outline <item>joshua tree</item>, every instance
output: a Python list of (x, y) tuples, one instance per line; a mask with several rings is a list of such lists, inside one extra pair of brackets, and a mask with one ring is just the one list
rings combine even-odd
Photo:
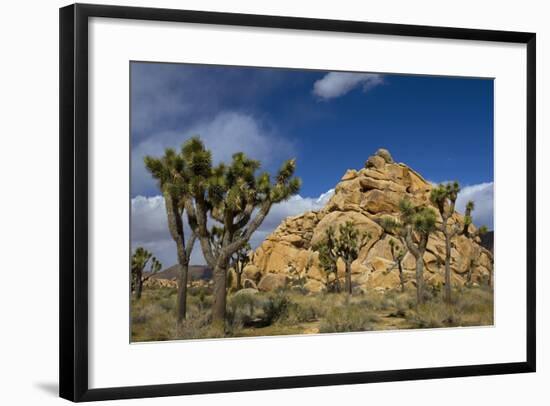
[[(443, 233), (445, 238), (445, 288), (444, 299), (447, 303), (451, 303), (451, 241), (454, 236), (460, 232), (460, 228), (456, 225), (452, 227), (449, 224), (449, 220), (453, 215), (455, 211), (455, 205), (460, 189), (458, 182), (455, 182), (444, 185), (440, 185), (432, 189), (430, 199), (438, 209), (442, 219), (442, 225), (436, 228)], [(469, 222), (464, 221), (464, 229), (467, 230), (471, 217)], [(473, 203), (469, 201), (468, 206), (473, 207)]]
[(395, 239), (391, 238), (389, 241), (390, 249), (394, 264), (389, 268), (387, 272), (389, 272), (397, 267), (399, 274), (399, 278), (400, 282), (401, 292), (405, 292), (405, 283), (403, 271), (402, 261), (407, 253), (406, 249), (402, 246), (398, 245)]
[(347, 221), (339, 226), (339, 234), (336, 238), (333, 228), (329, 227), (326, 231), (326, 240), (317, 247), (320, 253), (320, 259), (326, 256), (326, 259), (334, 264), (330, 269), (336, 269), (336, 262), (338, 258), (342, 259), (345, 265), (345, 290), (348, 294), (352, 293), (351, 269), (351, 265), (358, 257), (360, 250), (367, 244), (371, 237), (369, 233), (361, 233), (355, 227), (352, 221)]
[(382, 224), (384, 228), (397, 234), (402, 240), (407, 248), (415, 258), (416, 262), (416, 271), (417, 303), (420, 304), (424, 302), (423, 258), (426, 248), (429, 236), (435, 229), (436, 225), (436, 214), (434, 210), (430, 208), (420, 206), (416, 207), (406, 198), (401, 200), (399, 204), (400, 214), (400, 219), (397, 220), (392, 217), (386, 217), (382, 219)]
[[(451, 303), (452, 298), (451, 273), (451, 242), (454, 237), (459, 234), (463, 234), (467, 236), (473, 236), (469, 232), (470, 225), (472, 224), (472, 218), (471, 214), (475, 206), (473, 200), (467, 203), (464, 219), (464, 223), (462, 227), (457, 223), (451, 227), (449, 220), (453, 215), (455, 211), (455, 205), (460, 189), (459, 182), (455, 182), (437, 186), (431, 192), (430, 199), (438, 209), (442, 219), (442, 225), (436, 228), (443, 233), (445, 237), (445, 291), (444, 298), (447, 303)], [(478, 235), (486, 232), (486, 227), (483, 226), (474, 233)]]
[(236, 284), (236, 289), (237, 291), (242, 289), (242, 276), (245, 268), (249, 262), (250, 258), (249, 254), (251, 250), (251, 247), (249, 243), (247, 243), (234, 253), (232, 257), (232, 266), (236, 274), (237, 279)]
[(462, 232), (462, 234), (468, 237), (475, 237), (484, 235), (488, 232), (488, 228), (484, 225), (480, 226), (474, 233), (469, 232), (469, 227), (472, 222), (472, 212), (475, 208), (475, 205), (473, 201), (468, 201), (465, 211), (464, 222), (464, 226)]
[[(340, 292), (340, 286), (337, 269), (337, 263), (336, 265), (337, 258), (335, 253), (334, 236), (334, 231), (332, 227), (329, 227), (326, 231), (326, 239), (314, 247), (312, 248), (319, 253), (318, 257), (320, 266), (323, 268), (326, 276), (326, 285), (327, 291), (331, 291)], [(332, 289), (330, 288), (331, 284), (330, 278), (330, 274), (334, 274), (334, 281), (332, 281)]]
[[(132, 289), (136, 299), (140, 300), (142, 293), (144, 282), (148, 280), (152, 276), (161, 270), (162, 264), (148, 251), (141, 247), (137, 247), (132, 256), (131, 270), (132, 276), (131, 280), (132, 282)], [(149, 263), (149, 271), (145, 270)]]
[(352, 221), (347, 221), (343, 224), (341, 224), (339, 228), (340, 234), (336, 241), (336, 253), (345, 262), (345, 289), (348, 294), (352, 294), (351, 267), (352, 262), (358, 258), (360, 250), (366, 245), (371, 238), (370, 233), (360, 233), (355, 227)]
[[(273, 182), (268, 173), (256, 174), (260, 166), (260, 162), (249, 158), (243, 153), (235, 153), (230, 165), (221, 164), (214, 167), (212, 163), (212, 156), (198, 137), (193, 137), (183, 145), (181, 155), (184, 164), (189, 170), (189, 192), (193, 199), (185, 199), (185, 206), (188, 213), (190, 226), (197, 233), (205, 260), (213, 270), (214, 296), (212, 311), (212, 323), (223, 328), (226, 308), (226, 275), (232, 256), (246, 245), (252, 235), (263, 222), (273, 205), (287, 199), (298, 192), (301, 184), (300, 178), (293, 177), (296, 165), (294, 159), (284, 162)], [(222, 225), (218, 248), (213, 246), (210, 230), (207, 223), (210, 219)]]
[(479, 257), (480, 253), (480, 247), (476, 245), (472, 250), (468, 263), (468, 267), (466, 284), (471, 287), (472, 282), (473, 270), (478, 264)]
[(186, 240), (185, 237), (182, 217), (185, 209), (186, 201), (190, 199), (188, 186), (189, 182), (189, 174), (184, 161), (181, 156), (172, 149), (166, 149), (164, 156), (158, 158), (154, 158), (147, 155), (144, 159), (145, 165), (148, 170), (156, 180), (164, 198), (165, 207), (169, 231), (172, 238), (176, 244), (179, 268), (177, 302), (177, 319), (178, 323), (185, 319), (189, 261), (196, 237), (195, 232), (191, 233), (191, 237)]

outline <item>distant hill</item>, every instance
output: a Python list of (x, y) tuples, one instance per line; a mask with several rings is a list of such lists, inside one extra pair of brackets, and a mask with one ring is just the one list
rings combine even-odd
[[(189, 276), (190, 280), (198, 280), (202, 279), (204, 280), (208, 280), (212, 278), (212, 270), (206, 266), (194, 265), (189, 266)], [(179, 265), (176, 264), (161, 271), (151, 277), (155, 279), (163, 279), (172, 280), (177, 279), (178, 273), (178, 269)]]
[(492, 252), (493, 252), (494, 246), (494, 231), (490, 231), (480, 237), (481, 239), (481, 245)]

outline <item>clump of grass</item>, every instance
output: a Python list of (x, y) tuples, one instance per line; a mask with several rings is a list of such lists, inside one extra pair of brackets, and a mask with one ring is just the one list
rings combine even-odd
[(156, 303), (147, 303), (137, 307), (132, 311), (133, 337), (137, 341), (161, 341), (173, 338), (176, 321), (172, 312), (168, 312)]
[(176, 304), (175, 301), (175, 297), (173, 296), (171, 297), (167, 297), (162, 299), (158, 302), (160, 307), (163, 309), (168, 312), (175, 311)]
[(414, 328), (434, 328), (454, 326), (461, 326), (461, 313), (451, 306), (446, 305), (440, 301), (431, 301), (417, 306), (415, 313), (414, 311), (406, 314), (407, 319), (411, 322)]
[(210, 323), (211, 319), (210, 311), (202, 314), (196, 314), (192, 315), (185, 320), (177, 327), (176, 338), (181, 339), (193, 339), (216, 338), (221, 338), (225, 336), (224, 332), (219, 329), (213, 328)]
[(493, 324), (493, 295), (492, 290), (486, 288), (474, 287), (464, 287), (453, 290), (453, 302), (449, 304), (445, 303), (440, 295), (434, 296), (423, 304), (418, 306), (406, 314), (407, 319), (411, 322), (411, 327), (418, 328), (456, 327), (465, 326), (481, 326)]
[(263, 304), (263, 300), (254, 294), (249, 294), (244, 292), (230, 296), (227, 307), (226, 316), (226, 325), (233, 331), (252, 324), (252, 321), (262, 316), (261, 312)]
[(373, 325), (379, 318), (363, 305), (359, 304), (349, 304), (344, 306), (333, 308), (328, 311), (320, 326), (320, 333), (344, 332), (365, 331), (373, 330), (374, 326)]

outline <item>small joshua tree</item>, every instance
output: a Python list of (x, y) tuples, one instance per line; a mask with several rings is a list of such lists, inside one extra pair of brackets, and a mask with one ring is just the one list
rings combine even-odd
[(408, 250), (415, 257), (416, 265), (416, 271), (417, 303), (420, 304), (424, 303), (424, 296), (423, 257), (426, 250), (428, 240), (430, 235), (436, 229), (436, 214), (434, 210), (430, 208), (420, 206), (416, 207), (406, 198), (401, 200), (399, 204), (400, 214), (400, 219), (397, 220), (392, 217), (384, 217), (381, 222), (383, 227), (387, 230), (395, 233), (401, 238)]
[[(163, 265), (148, 251), (142, 247), (137, 247), (132, 256), (131, 271), (131, 275), (132, 289), (137, 300), (141, 298), (144, 283), (152, 276), (160, 271)], [(148, 264), (149, 266), (149, 271), (145, 271)]]
[(390, 249), (392, 257), (394, 264), (389, 268), (387, 272), (389, 272), (395, 268), (397, 268), (399, 273), (399, 278), (400, 282), (401, 292), (405, 292), (405, 282), (402, 263), (407, 251), (403, 246), (398, 245), (395, 239), (391, 238), (389, 241)]
[(339, 227), (340, 234), (338, 238), (337, 237), (336, 253), (345, 262), (345, 289), (348, 294), (352, 294), (351, 268), (351, 264), (358, 258), (360, 251), (368, 242), (371, 238), (370, 233), (360, 233), (355, 227), (352, 221), (347, 221)]
[(249, 243), (246, 243), (243, 247), (236, 251), (232, 257), (232, 266), (235, 272), (237, 280), (236, 283), (236, 289), (237, 291), (242, 289), (242, 276), (245, 268), (248, 264), (250, 260), (250, 255), (251, 247)]
[[(326, 278), (326, 285), (327, 291), (340, 292), (340, 286), (337, 269), (337, 258), (335, 253), (334, 236), (334, 231), (332, 227), (329, 227), (326, 231), (326, 239), (312, 249), (318, 252), (318, 258), (320, 266), (324, 270)], [(331, 275), (334, 275), (334, 281), (330, 280)]]
[(352, 294), (351, 264), (357, 259), (362, 248), (367, 244), (371, 237), (369, 233), (362, 233), (357, 230), (352, 221), (347, 221), (339, 226), (339, 234), (336, 238), (333, 228), (329, 227), (326, 231), (326, 240), (317, 247), (320, 253), (320, 259), (326, 256), (327, 261), (334, 265), (329, 266), (337, 275), (336, 263), (339, 257), (342, 259), (345, 265), (345, 290), (347, 294)]

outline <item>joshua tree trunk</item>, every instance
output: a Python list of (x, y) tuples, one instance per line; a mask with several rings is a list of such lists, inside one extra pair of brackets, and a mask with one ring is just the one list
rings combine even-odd
[(402, 265), (400, 260), (398, 263), (399, 278), (400, 280), (401, 292), (404, 293), (405, 291), (405, 284), (403, 270)]
[(188, 264), (183, 265), (179, 264), (178, 280), (177, 303), (177, 322), (179, 323), (186, 318), (186, 299), (187, 295), (188, 273)]
[(445, 296), (444, 301), (451, 304), (451, 244), (451, 239), (448, 231), (446, 225), (444, 230), (446, 251), (445, 256)]
[(237, 283), (236, 290), (238, 291), (242, 289), (242, 270), (238, 272), (237, 273), (237, 280), (236, 285)]
[(214, 286), (213, 295), (212, 318), (212, 322), (213, 326), (223, 329), (224, 327), (226, 304), (226, 286), (227, 280), (226, 273), (226, 269), (218, 265), (213, 272), (213, 278)]
[(417, 245), (413, 242), (412, 235), (412, 228), (409, 224), (406, 229), (405, 242), (408, 249), (416, 259), (416, 272), (417, 304), (422, 304), (424, 301), (424, 289), (423, 266), (423, 258), (426, 248), (429, 236), (429, 233), (426, 233), (421, 236), (420, 240)]
[(137, 275), (136, 281), (135, 292), (135, 297), (138, 301), (141, 298), (142, 294), (143, 285), (142, 276), (142, 271), (139, 271)]
[(416, 258), (416, 273), (417, 295), (417, 303), (420, 304), (424, 303), (424, 290), (423, 267), (423, 255), (420, 255), (420, 256)]
[(179, 267), (177, 301), (177, 322), (179, 323), (186, 318), (186, 301), (187, 293), (188, 273), (189, 257), (195, 241), (194, 233), (186, 245), (183, 232), (183, 224), (180, 212), (176, 201), (173, 196), (166, 192), (164, 194), (167, 217), (170, 234), (176, 244)]
[(352, 289), (351, 270), (351, 264), (349, 261), (345, 261), (345, 290), (350, 296), (352, 293)]

